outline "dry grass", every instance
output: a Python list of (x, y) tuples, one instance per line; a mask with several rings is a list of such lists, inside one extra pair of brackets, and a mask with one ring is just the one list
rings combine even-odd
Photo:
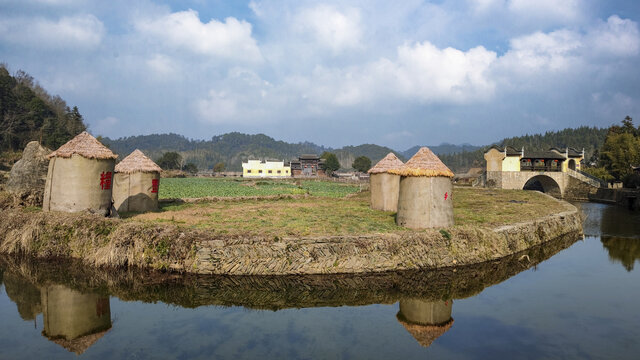
[[(303, 236), (323, 236), (369, 234), (409, 231), (395, 225), (395, 213), (369, 209), (369, 192), (364, 192), (348, 198), (309, 197), (298, 199), (242, 200), (218, 202), (207, 202), (184, 204), (164, 204), (159, 212), (132, 215), (131, 219), (139, 221), (174, 224), (178, 226), (204, 230), (211, 233), (238, 236), (257, 236), (267, 238)], [(565, 210), (563, 204), (538, 192), (510, 190), (492, 190), (472, 188), (455, 188), (454, 193), (454, 214), (456, 227), (473, 226), (492, 227), (526, 221)]]

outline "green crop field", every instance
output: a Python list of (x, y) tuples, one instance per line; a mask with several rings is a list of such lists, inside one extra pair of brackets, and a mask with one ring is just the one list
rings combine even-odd
[(340, 198), (356, 192), (361, 188), (357, 185), (337, 183), (329, 181), (311, 180), (257, 180), (206, 178), (162, 178), (160, 184), (159, 199), (182, 198), (227, 197), (258, 196), (307, 194), (315, 196)]

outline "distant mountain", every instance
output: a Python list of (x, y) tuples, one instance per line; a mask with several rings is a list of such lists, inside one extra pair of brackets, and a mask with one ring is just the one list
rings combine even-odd
[[(447, 143), (443, 143), (436, 146), (431, 146), (425, 145), (433, 152), (438, 155), (443, 155), (456, 153), (469, 152), (482, 148), (481, 146), (476, 146), (469, 144), (456, 145)], [(415, 155), (420, 148), (424, 146), (417, 145), (401, 153), (404, 158), (408, 159)]]
[(364, 144), (357, 146), (346, 146), (340, 149), (334, 150), (333, 151), (337, 156), (342, 168), (347, 169), (351, 169), (354, 159), (360, 156), (365, 156), (371, 159), (373, 165), (374, 165), (388, 154), (392, 152), (402, 160), (405, 161), (405, 158), (402, 153), (393, 150), (389, 148), (373, 144)]
[(236, 171), (241, 170), (241, 163), (249, 158), (266, 159), (275, 159), (288, 161), (296, 158), (302, 154), (320, 154), (327, 150), (336, 153), (343, 168), (349, 169), (354, 159), (359, 156), (368, 156), (374, 164), (388, 154), (392, 149), (371, 144), (345, 147), (341, 149), (334, 149), (314, 144), (309, 142), (291, 143), (276, 140), (263, 134), (251, 135), (234, 132), (212, 137), (212, 140), (192, 140), (178, 134), (158, 134), (128, 137), (118, 139), (102, 138), (103, 142), (123, 158), (137, 148), (144, 152), (153, 159), (158, 159), (164, 152), (173, 151), (180, 153), (186, 162), (192, 162), (197, 165), (199, 169), (211, 169), (216, 163), (224, 162), (227, 170)]
[[(386, 147), (373, 144), (365, 144), (334, 149), (308, 142), (292, 143), (276, 140), (264, 134), (250, 135), (234, 132), (212, 137), (211, 140), (193, 140), (177, 134), (158, 134), (128, 137), (118, 139), (102, 138), (103, 142), (123, 158), (137, 148), (143, 151), (153, 159), (158, 159), (164, 152), (173, 151), (180, 153), (185, 161), (195, 163), (199, 169), (211, 169), (216, 163), (224, 162), (227, 170), (237, 171), (241, 170), (241, 163), (250, 158), (264, 159), (268, 158), (288, 161), (296, 158), (302, 154), (320, 154), (326, 150), (335, 153), (343, 169), (351, 169), (351, 165), (357, 156), (367, 156), (375, 164), (390, 152), (395, 153), (401, 160), (405, 161), (414, 155), (420, 147), (416, 146), (403, 152), (398, 152)], [(586, 158), (590, 159), (604, 142), (608, 129), (581, 127), (576, 129), (569, 129), (541, 134), (507, 138), (497, 143), (502, 146), (506, 145), (533, 150), (545, 150), (551, 147), (572, 147), (579, 149), (585, 148)], [(465, 172), (472, 167), (484, 166), (483, 155), (488, 146), (480, 147), (467, 144), (457, 145), (444, 143), (437, 146), (429, 146), (453, 172)]]

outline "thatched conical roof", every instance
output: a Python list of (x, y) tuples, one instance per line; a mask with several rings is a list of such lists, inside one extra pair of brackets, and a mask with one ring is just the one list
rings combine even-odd
[(103, 331), (93, 334), (86, 335), (75, 339), (69, 340), (62, 338), (50, 338), (51, 341), (78, 355), (82, 355), (89, 348), (105, 335), (111, 328), (111, 327)]
[(404, 163), (396, 157), (398, 156), (391, 152), (388, 154), (373, 167), (368, 171), (369, 174), (373, 174), (386, 173), (392, 169), (396, 169), (404, 165)]
[(125, 173), (129, 174), (137, 172), (161, 172), (162, 169), (153, 161), (149, 158), (140, 150), (136, 149), (119, 163), (115, 167), (115, 171), (119, 173)]
[(116, 159), (118, 156), (92, 136), (88, 132), (84, 131), (60, 147), (60, 148), (48, 155), (48, 159), (55, 157), (70, 158), (73, 154), (77, 154), (89, 159)]
[(416, 324), (408, 322), (399, 314), (397, 317), (399, 323), (403, 325), (408, 332), (412, 335), (421, 346), (425, 347), (429, 347), (434, 341), (445, 333), (450, 329), (453, 324), (454, 320), (450, 319), (448, 322), (441, 325), (424, 325)]
[(422, 147), (416, 154), (399, 169), (392, 169), (387, 172), (403, 176), (424, 177), (434, 177), (438, 176), (447, 177), (453, 177), (454, 175), (452, 171), (427, 147)]

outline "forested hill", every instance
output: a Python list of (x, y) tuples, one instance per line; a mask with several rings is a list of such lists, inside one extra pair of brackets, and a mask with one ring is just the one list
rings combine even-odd
[[(217, 163), (223, 162), (227, 170), (240, 170), (242, 161), (252, 158), (264, 159), (268, 158), (289, 161), (296, 158), (302, 154), (320, 154), (326, 151), (334, 152), (338, 157), (342, 167), (349, 169), (357, 156), (368, 156), (374, 164), (388, 154), (392, 149), (372, 144), (365, 144), (357, 146), (349, 146), (339, 149), (333, 149), (308, 142), (292, 143), (276, 140), (264, 134), (250, 135), (234, 132), (212, 137), (212, 140), (192, 140), (176, 134), (159, 134), (129, 137), (117, 139), (103, 138), (103, 142), (122, 157), (127, 155), (137, 148), (143, 151), (154, 159), (158, 159), (164, 152), (173, 151), (180, 153), (185, 162), (191, 162), (197, 165), (199, 169), (210, 169)], [(395, 153), (401, 157), (401, 153)]]
[[(395, 151), (389, 148), (373, 144), (365, 144), (357, 146), (347, 146), (337, 149), (317, 145), (309, 142), (291, 143), (276, 140), (264, 134), (250, 135), (234, 132), (213, 137), (209, 140), (192, 140), (178, 134), (156, 134), (115, 139), (103, 138), (103, 142), (123, 158), (138, 147), (154, 159), (158, 159), (164, 152), (173, 151), (180, 153), (186, 162), (193, 162), (200, 169), (210, 169), (216, 164), (221, 162), (225, 164), (227, 170), (240, 170), (242, 161), (252, 158), (264, 159), (269, 158), (288, 161), (302, 154), (320, 154), (326, 150), (336, 154), (343, 169), (349, 169), (357, 156), (365, 156), (371, 159), (373, 165), (390, 152), (394, 152), (403, 162), (415, 154), (419, 146), (414, 147), (403, 152)], [(530, 150), (546, 150), (552, 147), (573, 147), (580, 150), (585, 147), (586, 159), (592, 158), (596, 149), (603, 145), (607, 129), (581, 127), (542, 134), (521, 136), (504, 139), (496, 144), (503, 146), (508, 145), (518, 148), (524, 147)], [(455, 172), (466, 172), (470, 167), (484, 166), (483, 153), (489, 146), (479, 147), (466, 144), (462, 145), (440, 144), (442, 145), (429, 147)]]
[[(436, 146), (428, 146), (431, 151), (438, 155), (444, 155), (458, 153), (467, 152), (471, 152), (482, 148), (482, 146), (476, 146), (468, 144), (457, 145), (446, 143), (441, 144)], [(404, 158), (408, 159), (417, 153), (421, 146), (417, 145), (401, 153)]]
[(164, 152), (173, 151), (180, 153), (185, 162), (191, 162), (197, 165), (199, 169), (210, 169), (216, 164), (221, 162), (225, 164), (227, 170), (240, 170), (242, 161), (252, 158), (265, 159), (265, 158), (289, 161), (301, 154), (319, 154), (329, 149), (307, 142), (294, 144), (276, 140), (263, 134), (251, 135), (234, 132), (212, 137), (211, 140), (193, 140), (177, 134), (158, 134), (128, 137), (118, 139), (102, 138), (103, 142), (122, 157), (127, 155), (137, 148), (143, 151), (154, 159), (159, 158)]
[(55, 149), (86, 129), (82, 116), (79, 112), (77, 107), (69, 108), (64, 100), (57, 96), (50, 96), (31, 76), (20, 70), (13, 77), (5, 66), (0, 63), (0, 152), (9, 151), (21, 151), (29, 141), (38, 140), (47, 148)]
[[(597, 150), (603, 145), (608, 131), (608, 128), (600, 128), (583, 126), (575, 129), (570, 128), (558, 131), (550, 132), (543, 134), (529, 135), (507, 138), (494, 144), (501, 146), (510, 146), (520, 149), (523, 147), (527, 150), (547, 150), (552, 147), (557, 147), (561, 148), (570, 147), (580, 150), (584, 148), (586, 161), (589, 162), (598, 158)], [(467, 171), (470, 167), (484, 167), (484, 153), (491, 144), (480, 149), (473, 151), (468, 151), (452, 154), (446, 154), (440, 155), (441, 160), (455, 172), (458, 173)]]

